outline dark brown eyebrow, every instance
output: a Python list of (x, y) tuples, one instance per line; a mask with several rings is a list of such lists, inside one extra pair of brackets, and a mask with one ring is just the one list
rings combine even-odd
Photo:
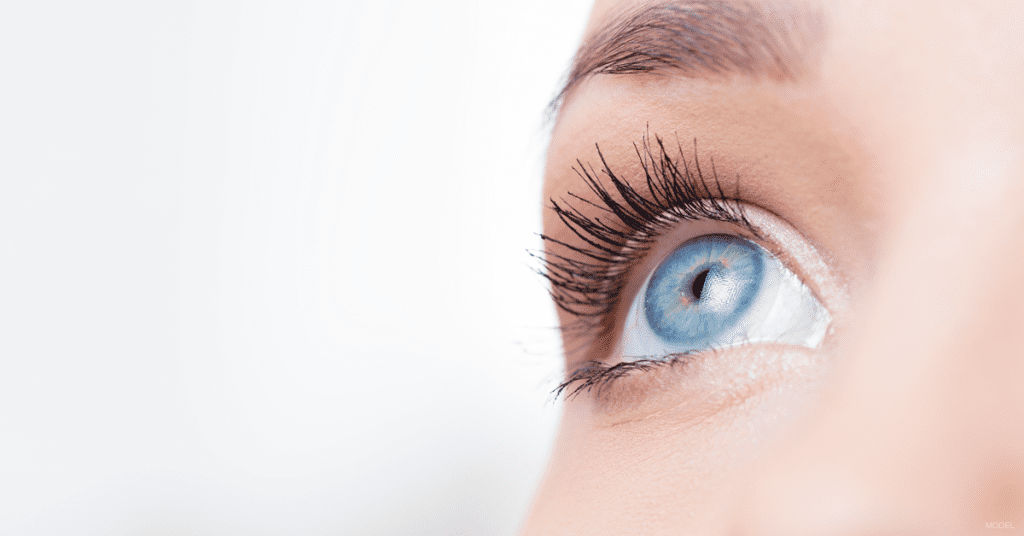
[(552, 117), (568, 94), (584, 80), (596, 74), (627, 74), (669, 72), (688, 78), (714, 78), (734, 74), (780, 81), (795, 80), (805, 71), (815, 46), (823, 42), (825, 31), (821, 11), (787, 4), (767, 7), (750, 3), (712, 1), (699, 2), (661, 2), (620, 14), (584, 42), (577, 53), (564, 86), (550, 107)]

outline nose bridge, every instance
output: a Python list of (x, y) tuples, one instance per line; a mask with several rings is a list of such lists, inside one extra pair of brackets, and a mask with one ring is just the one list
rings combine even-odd
[(887, 242), (866, 303), (859, 307), (859, 322), (820, 408), (775, 458), (768, 462), (751, 504), (753, 534), (802, 534), (861, 533), (956, 527), (964, 533), (984, 532), (984, 522), (1012, 522), (1024, 529), (1024, 493), (1024, 199), (1019, 160), (1010, 149), (984, 146), (946, 158), (928, 177), (902, 177), (920, 182)]

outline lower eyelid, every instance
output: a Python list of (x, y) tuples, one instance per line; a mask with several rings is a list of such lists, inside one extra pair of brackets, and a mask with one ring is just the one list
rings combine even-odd
[(740, 408), (746, 401), (792, 380), (798, 376), (805, 381), (811, 381), (826, 368), (821, 365), (827, 358), (822, 352), (794, 346), (764, 343), (697, 353), (679, 362), (652, 367), (621, 378), (605, 385), (602, 390), (584, 390), (577, 394), (585, 396), (567, 396), (575, 387), (570, 387), (566, 393), (566, 400), (588, 405), (601, 420), (601, 427), (621, 425), (649, 418), (656, 414), (671, 415), (674, 422), (684, 419), (692, 419), (694, 423), (729, 408)]

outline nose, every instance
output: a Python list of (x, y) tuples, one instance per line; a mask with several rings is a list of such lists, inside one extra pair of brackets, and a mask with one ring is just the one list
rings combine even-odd
[(886, 243), (847, 351), (837, 357), (836, 370), (818, 405), (759, 468), (735, 517), (734, 534), (750, 536), (956, 534), (1024, 533), (1024, 183), (1020, 166), (965, 159), (943, 179), (922, 182), (921, 194), (909, 203)]

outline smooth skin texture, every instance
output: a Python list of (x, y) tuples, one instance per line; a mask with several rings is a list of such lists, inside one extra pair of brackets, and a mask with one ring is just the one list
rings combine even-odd
[[(819, 350), (759, 343), (708, 353), (685, 365), (628, 377), (599, 395), (590, 391), (568, 399), (550, 467), (523, 530), (523, 535), (598, 534), (867, 535), (1024, 533), (1024, 2), (880, 0), (799, 4), (759, 4), (765, 8), (819, 13), (826, 32), (805, 54), (800, 75), (788, 78), (735, 74), (707, 77), (678, 73), (598, 74), (586, 77), (567, 94), (555, 126), (546, 169), (544, 200), (587, 194), (572, 166), (597, 161), (596, 142), (613, 168), (628, 180), (641, 180), (633, 147), (647, 133), (680, 142), (686, 152), (696, 139), (701, 160), (711, 160), (725, 189), (741, 186), (741, 199), (762, 214), (770, 244), (833, 314), (832, 330)], [(614, 338), (594, 339), (571, 331), (565, 334), (567, 370), (592, 357), (615, 361)], [(651, 4), (641, 0), (597, 0), (584, 41), (626, 12)], [(702, 232), (738, 232), (700, 221), (663, 239), (665, 251)], [(544, 233), (573, 244), (576, 239), (548, 210)], [(632, 300), (628, 294), (646, 274), (631, 274), (624, 307)], [(562, 312), (563, 326), (574, 319)]]

